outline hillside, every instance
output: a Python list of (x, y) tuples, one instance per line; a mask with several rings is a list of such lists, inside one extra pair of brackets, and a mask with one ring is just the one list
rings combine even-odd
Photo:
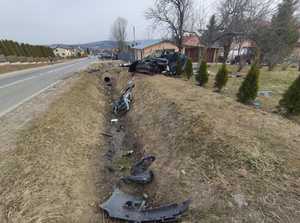
[(107, 40), (108, 41), (101, 41), (88, 43), (80, 44), (53, 44), (49, 46), (52, 48), (54, 48), (58, 46), (63, 47), (80, 47), (84, 49), (90, 48), (91, 49), (110, 49), (115, 48), (117, 47), (117, 43), (115, 41), (111, 41)]

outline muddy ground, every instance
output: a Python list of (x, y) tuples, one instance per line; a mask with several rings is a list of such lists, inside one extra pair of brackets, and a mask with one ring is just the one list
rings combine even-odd
[[(82, 73), (74, 85), (53, 103), (46, 113), (36, 119), (18, 132), (16, 148), (2, 153), (0, 157), (0, 222), (111, 222), (98, 206), (108, 198), (121, 177), (127, 175), (133, 163), (145, 155), (155, 155), (157, 159), (151, 168), (155, 175), (154, 181), (144, 188), (120, 184), (121, 189), (130, 193), (147, 195), (151, 206), (183, 201), (187, 198), (192, 198), (193, 204), (182, 222), (300, 222), (300, 150), (300, 126), (279, 116), (244, 106), (227, 97), (222, 96), (179, 79), (173, 79), (159, 75), (153, 77), (137, 74), (133, 79), (136, 85), (134, 92), (134, 103), (131, 111), (121, 118), (113, 116), (111, 112), (111, 103), (118, 97), (120, 92), (132, 78), (125, 70), (112, 63), (95, 65), (92, 72)], [(104, 86), (103, 79), (106, 75), (113, 79), (113, 87)], [(119, 118), (118, 123), (111, 125), (111, 118)], [(132, 149), (133, 155), (127, 155)]]

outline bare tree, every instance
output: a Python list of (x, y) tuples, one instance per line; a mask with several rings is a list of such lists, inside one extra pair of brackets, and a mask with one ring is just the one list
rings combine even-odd
[(120, 17), (116, 19), (112, 26), (111, 31), (112, 38), (116, 41), (117, 41), (119, 50), (122, 51), (125, 49), (126, 45), (127, 31), (127, 27), (128, 23), (126, 19)]
[(155, 0), (154, 6), (148, 9), (145, 14), (146, 18), (153, 21), (154, 25), (158, 26), (159, 25), (164, 25), (168, 30), (171, 34), (174, 39), (176, 44), (180, 51), (182, 50), (183, 46), (183, 40), (185, 28), (188, 26), (188, 19), (191, 14), (192, 10), (192, 6), (193, 0)]
[(272, 0), (221, 0), (217, 9), (216, 19), (219, 23), (215, 26), (219, 29), (214, 33), (217, 36), (211, 37), (210, 44), (217, 42), (221, 43), (224, 49), (224, 64), (226, 61), (232, 44), (235, 40), (239, 40), (246, 39), (250, 38), (254, 31), (256, 26), (254, 25), (259, 21), (263, 20), (269, 15), (270, 7)]

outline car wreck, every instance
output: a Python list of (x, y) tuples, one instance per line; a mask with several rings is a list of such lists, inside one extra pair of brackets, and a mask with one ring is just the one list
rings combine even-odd
[(153, 156), (147, 156), (135, 164), (133, 166), (131, 169), (131, 175), (126, 177), (123, 177), (121, 180), (126, 183), (130, 182), (140, 184), (146, 184), (151, 183), (154, 177), (154, 173), (150, 170), (148, 170), (149, 168), (155, 160), (155, 157)]
[(163, 52), (161, 55), (155, 56), (157, 55), (147, 57), (141, 60), (134, 61), (129, 67), (129, 72), (136, 72), (148, 74), (153, 75), (153, 74), (162, 73), (173, 76), (177, 75), (176, 70), (177, 64), (179, 63), (182, 70), (184, 72), (185, 68), (188, 58), (184, 55), (180, 53), (176, 52), (172, 53)]
[(156, 208), (146, 208), (146, 201), (144, 198), (126, 194), (116, 187), (111, 197), (104, 203), (100, 207), (112, 218), (120, 220), (123, 220), (136, 223), (151, 222), (169, 222), (176, 221), (188, 210), (191, 200), (185, 201), (179, 204), (175, 204), (167, 205)]
[(135, 86), (133, 82), (131, 81), (129, 81), (127, 86), (123, 91), (122, 89), (121, 95), (118, 100), (116, 100), (113, 104), (113, 113), (116, 115), (122, 115), (126, 113), (126, 112), (130, 110), (131, 102), (132, 104), (133, 96), (132, 91)]

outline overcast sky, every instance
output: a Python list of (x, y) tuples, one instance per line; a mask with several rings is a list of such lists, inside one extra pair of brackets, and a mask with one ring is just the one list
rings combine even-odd
[[(128, 19), (129, 29), (128, 37), (132, 40), (132, 30), (133, 24), (136, 28), (136, 35), (138, 39), (156, 38), (160, 35), (151, 31), (149, 22), (145, 20), (144, 15), (145, 10), (153, 4), (154, 0), (0, 0), (0, 39), (8, 39), (35, 44), (42, 44), (65, 43), (71, 44), (91, 42), (110, 39), (110, 29), (112, 22), (119, 16)], [(216, 0), (208, 0), (206, 2), (213, 2)], [(202, 0), (195, 0), (198, 2), (204, 1)]]

